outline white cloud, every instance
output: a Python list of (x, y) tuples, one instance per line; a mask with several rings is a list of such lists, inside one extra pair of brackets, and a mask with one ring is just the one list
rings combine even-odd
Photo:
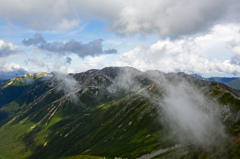
[(19, 64), (13, 63), (3, 63), (0, 65), (0, 69), (6, 71), (13, 71), (17, 69), (21, 69), (22, 68)]
[(1, 60), (0, 67), (0, 78), (1, 80), (5, 80), (13, 78), (27, 73), (26, 69), (15, 63), (6, 63), (2, 61)]
[(28, 61), (25, 62), (30, 62), (34, 65), (38, 66), (39, 67), (44, 67), (44, 65), (45, 65), (43, 61), (36, 58), (29, 58)]
[(78, 19), (69, 20), (67, 19), (62, 19), (62, 21), (57, 27), (58, 30), (65, 30), (73, 28), (78, 26), (80, 22)]
[[(125, 52), (117, 62), (112, 63), (112, 65), (125, 66), (131, 66), (139, 69), (144, 71), (149, 70), (159, 70), (163, 72), (177, 72), (179, 71), (187, 73), (222, 73), (235, 74), (240, 73), (240, 66), (236, 65), (229, 60), (222, 61), (217, 59), (217, 57), (211, 60), (207, 56), (206, 51), (210, 48), (219, 46), (219, 44), (226, 44), (230, 38), (228, 36), (220, 35), (215, 35), (218, 33), (214, 31), (210, 34), (202, 37), (198, 37), (190, 39), (171, 40), (169, 39), (161, 40), (154, 44), (149, 47), (139, 45), (129, 52)], [(206, 44), (210, 41), (213, 41), (211, 45)]]
[(0, 40), (0, 57), (7, 57), (13, 54), (15, 54), (19, 52), (19, 50), (18, 46), (14, 45), (13, 43), (9, 43), (5, 42), (2, 40)]
[(238, 54), (236, 55), (240, 55), (240, 30), (239, 28), (238, 32), (237, 32), (232, 40), (228, 42), (228, 46), (232, 49), (233, 53)]

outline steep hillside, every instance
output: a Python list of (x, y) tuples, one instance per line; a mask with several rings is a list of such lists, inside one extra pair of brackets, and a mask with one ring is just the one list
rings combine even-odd
[[(20, 97), (22, 96), (26, 96), (27, 92), (38, 86), (39, 86), (51, 77), (51, 74), (41, 73), (39, 74), (28, 74), (14, 78), (1, 84), (0, 85), (0, 107), (1, 109), (4, 105), (8, 104), (8, 106), (0, 110), (0, 124), (1, 126), (1, 121), (11, 114), (19, 110), (19, 107), (17, 103), (19, 103), (22, 105), (24, 104), (23, 102), (23, 98)], [(32, 93), (32, 96), (28, 95), (27, 94), (28, 98), (26, 101), (26, 104), (34, 100), (34, 97), (32, 97), (37, 95), (35, 92), (34, 96)], [(18, 102), (14, 102), (14, 100), (18, 100)]]
[(233, 80), (224, 84), (229, 85), (227, 86), (231, 87), (235, 89), (239, 89), (240, 91), (240, 79), (238, 79), (240, 78)]
[(182, 73), (174, 74), (164, 74), (158, 71), (141, 72), (133, 68), (108, 67), (101, 70), (90, 70), (82, 73), (66, 75), (56, 74), (51, 78), (35, 85), (23, 92), (10, 103), (3, 104), (0, 113), (7, 116), (1, 121), (0, 134), (0, 158), (61, 158), (65, 157), (74, 158), (91, 158), (98, 156), (109, 158), (119, 157), (124, 158), (208, 158), (230, 158), (239, 157), (240, 140), (239, 136), (240, 126), (240, 100), (236, 90), (217, 83), (204, 81)]

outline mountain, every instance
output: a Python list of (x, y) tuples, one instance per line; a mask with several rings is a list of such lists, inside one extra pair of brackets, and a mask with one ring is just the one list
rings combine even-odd
[[(22, 95), (26, 93), (38, 85), (49, 79), (51, 75), (49, 74), (44, 73), (40, 73), (38, 74), (28, 74), (14, 78), (10, 80), (0, 83), (0, 108), (4, 105), (14, 101)], [(2, 119), (8, 116), (9, 115), (5, 115), (1, 114), (0, 119)], [(16, 107), (17, 110), (10, 110), (13, 111), (18, 111), (18, 110)], [(32, 101), (34, 99), (33, 97)], [(29, 101), (31, 101), (30, 99)]]
[(0, 158), (100, 158), (112, 158), (116, 157), (129, 158), (238, 158), (240, 154), (239, 150), (240, 146), (240, 106), (239, 91), (220, 83), (202, 80), (183, 73), (171, 73), (165, 74), (158, 71), (150, 71), (142, 72), (136, 69), (128, 67), (110, 67), (100, 70), (95, 69), (80, 73), (65, 75), (56, 73), (43, 80), (34, 76), (30, 76), (32, 80), (25, 80), (26, 75), (3, 84), (0, 89), (2, 100), (24, 88), (24, 91), (19, 91), (18, 95), (0, 104)]
[(196, 78), (208, 81), (217, 82), (223, 83), (228, 86), (235, 89), (240, 89), (240, 78), (236, 77), (215, 77), (205, 78), (197, 74), (189, 74), (192, 76)]
[(230, 87), (237, 89), (239, 89), (240, 91), (240, 78), (236, 78), (238, 79), (235, 79), (225, 83), (227, 85)]

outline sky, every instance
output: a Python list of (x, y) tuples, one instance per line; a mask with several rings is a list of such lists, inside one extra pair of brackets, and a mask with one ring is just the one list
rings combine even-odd
[(158, 70), (165, 73), (172, 72), (184, 72), (190, 74), (199, 74), (205, 77), (216, 76), (222, 76), (229, 77), (240, 76), (240, 0), (234, 0), (146, 0), (90, 0), (86, 1), (80, 0), (43, 0), (39, 1), (25, 0), (12, 0), (6, 1), (0, 0), (0, 78), (9, 78), (13, 76), (27, 73), (50, 72), (56, 71), (64, 73), (76, 73), (86, 71), (90, 69), (100, 69), (111, 66), (128, 66), (136, 68), (142, 71), (151, 70)]

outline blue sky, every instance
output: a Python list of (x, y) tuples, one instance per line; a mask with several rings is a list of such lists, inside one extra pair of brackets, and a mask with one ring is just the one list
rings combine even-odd
[(158, 70), (164, 72), (175, 72), (196, 73), (205, 76), (240, 76), (240, 4), (239, 0), (198, 0), (194, 1), (186, 0), (134, 0), (130, 1), (124, 0), (101, 0), (97, 1), (91, 0), (87, 1), (77, 0), (45, 0), (39, 1), (21, 0), (11, 0), (1, 3), (0, 10), (0, 76), (4, 77), (21, 74), (28, 72), (46, 72), (59, 71), (65, 73), (75, 73), (85, 71), (89, 69), (99, 69), (110, 66), (129, 66), (134, 67), (142, 71), (151, 70)]

